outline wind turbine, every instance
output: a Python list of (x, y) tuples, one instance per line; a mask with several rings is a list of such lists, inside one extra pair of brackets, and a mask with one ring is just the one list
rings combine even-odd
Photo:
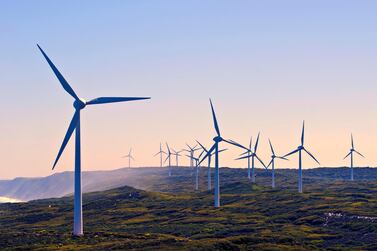
[(130, 169), (131, 167), (131, 159), (134, 160), (135, 160), (132, 155), (131, 152), (132, 152), (132, 148), (130, 148), (129, 154), (122, 157), (124, 158), (128, 158), (129, 166)]
[(179, 156), (181, 156), (181, 154), (180, 153), (184, 150), (178, 151), (174, 151), (176, 150), (172, 149), (173, 153), (171, 154), (176, 156), (176, 165), (178, 168), (179, 164)]
[(350, 157), (350, 180), (352, 181), (354, 180), (353, 163), (353, 154), (354, 152), (361, 156), (365, 158), (361, 153), (355, 150), (354, 145), (353, 136), (351, 133), (351, 147), (350, 152), (343, 158), (346, 159), (349, 155)]
[(199, 173), (199, 158), (193, 157), (189, 156), (191, 155), (185, 155), (195, 161), (196, 173), (196, 179), (195, 179), (196, 181), (195, 190), (198, 190)]
[(287, 160), (289, 160), (284, 157), (278, 156), (277, 157), (275, 153), (271, 142), (269, 138), (269, 142), (272, 154), (270, 163), (268, 164), (267, 168), (271, 165), (272, 170), (271, 168), (272, 173), (271, 171), (272, 179), (272, 188), (275, 188), (275, 158)]
[[(207, 177), (208, 189), (209, 190), (211, 190), (211, 156), (215, 153), (210, 153), (212, 154), (209, 154), (207, 158), (208, 158)], [(203, 151), (202, 152), (199, 156), (199, 158), (201, 157), (203, 153), (208, 153), (208, 151), (199, 141), (195, 141), (199, 144)], [(219, 153), (227, 150), (228, 149), (223, 149), (218, 151)]]
[(230, 140), (226, 140), (222, 138), (220, 132), (218, 124), (213, 106), (211, 99), (210, 98), (210, 102), (213, 120), (214, 122), (214, 126), (216, 131), (216, 135), (213, 139), (215, 143), (213, 145), (208, 151), (201, 161), (199, 161), (198, 166), (203, 161), (209, 156), (210, 156), (213, 151), (215, 151), (215, 172), (214, 187), (215, 185), (214, 194), (214, 206), (216, 207), (220, 207), (220, 191), (219, 170), (219, 143), (223, 141), (229, 144), (239, 146), (239, 144), (235, 142)]
[(320, 164), (316, 158), (304, 147), (304, 133), (305, 129), (304, 126), (305, 121), (303, 121), (302, 131), (301, 138), (301, 145), (298, 146), (298, 148), (287, 154), (283, 156), (284, 158), (296, 153), (297, 151), (299, 154), (299, 161), (298, 180), (298, 192), (301, 193), (302, 193), (303, 189), (302, 184), (302, 151), (304, 151), (315, 161), (320, 165)]
[(168, 143), (166, 143), (167, 151), (167, 158), (165, 159), (165, 163), (168, 159), (169, 176), (170, 178), (171, 176), (171, 156), (172, 154), (168, 145)]
[(195, 166), (193, 164), (193, 159), (195, 151), (199, 150), (201, 148), (195, 148), (198, 146), (196, 145), (193, 147), (192, 147), (186, 143), (186, 144), (188, 148), (189, 149), (183, 149), (183, 151), (189, 152), (190, 156), (188, 156), (190, 159), (190, 167), (191, 167)]
[[(247, 154), (246, 156), (240, 157), (235, 160), (246, 159), (247, 157), (248, 161), (248, 177), (249, 181), (251, 177), (251, 183), (252, 182), (255, 183), (255, 158), (262, 164), (264, 168), (266, 168), (265, 164), (263, 162), (258, 156), (256, 153), (257, 152), (260, 134), (259, 132), (257, 138), (254, 148), (254, 152), (252, 149), (252, 138), (250, 139), (249, 148), (241, 145), (238, 146), (246, 150), (247, 151), (241, 154), (242, 155)], [(250, 178), (250, 157), (252, 160), (251, 176)]]
[(167, 154), (162, 150), (162, 146), (160, 142), (160, 148), (159, 152), (157, 152), (154, 156), (154, 157), (158, 155), (160, 155), (160, 167), (162, 167), (163, 163), (163, 159), (162, 155), (165, 154)]
[(122, 102), (149, 99), (149, 97), (101, 97), (86, 101), (78, 96), (43, 50), (37, 45), (44, 57), (47, 61), (49, 65), (61, 84), (65, 91), (73, 97), (74, 101), (73, 105), (75, 109), (75, 112), (69, 126), (66, 134), (63, 141), (60, 149), (56, 158), (52, 169), (54, 169), (57, 163), (74, 131), (76, 132), (75, 141), (75, 172), (74, 195), (74, 224), (73, 235), (78, 236), (84, 235), (83, 234), (82, 201), (81, 178), (81, 151), (80, 128), (80, 118), (81, 110), (85, 108), (88, 105), (104, 104), (107, 103)]

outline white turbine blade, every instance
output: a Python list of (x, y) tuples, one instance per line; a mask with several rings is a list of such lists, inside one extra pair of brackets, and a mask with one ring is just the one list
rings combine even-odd
[(310, 154), (310, 158), (311, 157), (320, 165), (319, 161), (306, 149), (305, 148), (303, 149), (309, 156)]
[(218, 151), (218, 153), (223, 152), (229, 150), (227, 149), (222, 149)]
[(76, 100), (80, 100), (72, 88), (68, 83), (63, 76), (56, 67), (39, 45), (37, 44), (38, 47), (41, 52), (45, 58), (56, 76), (67, 93), (68, 93)]
[(234, 159), (237, 160), (238, 160), (250, 158), (252, 157), (252, 155), (249, 155), (241, 157)]
[(284, 158), (289, 156), (299, 151), (299, 149), (295, 149), (295, 150), (283, 156)]
[(305, 125), (305, 121), (303, 121), (302, 131), (301, 140), (301, 144), (303, 147), (304, 143), (304, 137)]
[(352, 149), (354, 149), (354, 145), (353, 136), (351, 133), (351, 143)]
[(364, 157), (364, 158), (366, 157), (359, 152), (355, 150), (353, 151), (355, 152), (362, 157)]
[(266, 168), (267, 168), (263, 161), (255, 154), (256, 155), (254, 155), (261, 164)]
[(76, 128), (77, 122), (78, 124), (79, 116), (79, 111), (76, 111), (71, 121), (65, 136), (64, 138), (61, 146), (55, 161), (52, 169), (54, 169), (58, 161), (66, 146), (73, 132)]
[(259, 132), (256, 140), (256, 143), (254, 149), (254, 153), (258, 152), (257, 151), (257, 149), (259, 141), (260, 134)]
[(232, 140), (227, 140), (223, 139), (223, 141), (228, 142), (226, 143), (231, 144), (238, 147), (246, 150), (249, 151), (249, 149), (242, 145)]
[(88, 105), (101, 104), (110, 103), (123, 102), (141, 100), (150, 99), (150, 97), (100, 97), (91, 100), (86, 103)]
[(218, 136), (220, 136), (220, 132), (216, 116), (213, 106), (211, 99), (210, 98), (210, 102), (212, 114), (214, 123), (214, 126)]
[(267, 168), (272, 164), (273, 160), (273, 157), (267, 166)]
[(208, 152), (206, 148), (197, 140), (196, 141), (205, 152)]
[(269, 138), (269, 143), (271, 150), (272, 154), (275, 155), (273, 147), (271, 142)]
[(343, 159), (343, 160), (347, 158), (347, 157), (351, 155), (351, 152), (349, 152)]
[(289, 159), (285, 158), (286, 157), (276, 156), (276, 158), (277, 158), (289, 161)]
[(216, 144), (216, 142), (209, 150), (203, 158), (199, 161), (198, 165), (200, 165), (207, 157), (211, 155), (211, 153), (215, 150)]

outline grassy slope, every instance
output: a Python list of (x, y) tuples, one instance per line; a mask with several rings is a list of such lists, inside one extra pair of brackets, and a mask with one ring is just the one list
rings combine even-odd
[[(230, 170), (226, 168), (221, 170), (222, 188), (222, 207), (218, 209), (213, 208), (213, 194), (206, 191), (205, 169), (201, 175), (201, 191), (193, 192), (193, 178), (188, 168), (175, 170), (173, 178), (167, 179), (165, 172), (142, 178), (145, 187), (158, 192), (148, 192), (128, 187), (124, 187), (103, 192), (84, 194), (84, 204), (85, 236), (81, 238), (74, 238), (70, 235), (72, 224), (72, 198), (34, 201), (28, 203), (0, 205), (0, 249), (12, 248), (25, 249), (88, 249), (92, 250), (119, 249), (127, 249), (154, 250), (158, 247), (164, 250), (214, 250), (218, 249), (237, 250), (315, 250), (319, 249), (346, 250), (377, 250), (377, 219), (361, 219), (354, 216), (377, 216), (377, 181), (359, 181), (351, 183), (347, 181), (318, 179), (319, 175), (307, 170), (304, 185), (305, 194), (296, 194), (296, 172), (287, 170), (279, 171), (277, 185), (284, 187), (273, 190), (268, 187), (270, 181), (267, 173), (258, 169), (257, 185), (251, 186), (245, 177), (245, 170)], [(368, 178), (377, 176), (377, 169), (363, 170)], [(328, 217), (326, 213), (341, 213), (341, 216)], [(321, 172), (334, 173), (325, 168)], [(174, 196), (171, 191), (180, 191)], [(334, 169), (335, 173), (344, 173)]]

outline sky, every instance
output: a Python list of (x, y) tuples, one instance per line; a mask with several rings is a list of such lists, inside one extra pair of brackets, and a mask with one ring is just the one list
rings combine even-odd
[[(179, 1), (172, 0), (138, 1), (36, 1), (6, 0), (0, 2), (0, 107), (0, 179), (42, 176), (73, 169), (74, 159), (73, 136), (54, 171), (51, 168), (74, 112), (72, 99), (63, 89), (36, 46), (40, 44), (80, 97), (87, 99), (103, 96), (151, 96), (152, 100), (87, 107), (82, 113), (81, 129), (82, 139), (82, 170), (109, 170), (128, 166), (128, 161), (122, 157), (133, 147), (135, 166), (158, 166), (159, 158), (153, 156), (158, 150), (160, 142), (166, 143), (178, 150), (185, 147), (185, 143), (194, 144), (196, 139), (209, 147), (215, 134), (209, 104), (212, 98), (223, 137), (245, 144), (260, 131), (261, 135), (258, 153), (264, 161), (268, 163), (271, 154), (268, 144), (270, 138), (278, 154), (285, 154), (299, 146), (302, 120), (306, 121), (306, 146), (319, 160), (322, 166), (349, 166), (349, 160), (342, 160), (350, 148), (350, 133), (354, 134), (355, 146), (366, 158), (355, 157), (355, 166), (377, 166), (377, 30), (377, 1), (318, 0), (314, 1), (288, 0), (245, 1), (201, 0)], [(222, 144), (229, 150), (221, 154), (220, 166), (245, 167), (247, 161), (234, 161), (241, 150)], [(277, 161), (276, 167), (297, 168), (297, 155), (287, 161)], [(318, 167), (316, 163), (305, 156), (304, 168)], [(183, 157), (180, 162), (187, 165), (189, 160)]]

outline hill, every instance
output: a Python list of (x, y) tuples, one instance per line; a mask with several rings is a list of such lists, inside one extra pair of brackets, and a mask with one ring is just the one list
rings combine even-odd
[(324, 250), (377, 250), (377, 180), (349, 181), (308, 177), (304, 180), (304, 194), (296, 193), (296, 177), (288, 171), (279, 173), (277, 183), (281, 187), (274, 189), (268, 188), (269, 180), (268, 173), (258, 169), (257, 185), (250, 185), (245, 176), (245, 170), (221, 168), (221, 196), (222, 207), (215, 209), (213, 205), (213, 193), (205, 190), (205, 174), (203, 169), (201, 175), (201, 191), (193, 191), (193, 178), (190, 171), (187, 167), (182, 173), (178, 172), (164, 183), (159, 183), (160, 179), (150, 176), (148, 185), (150, 189), (160, 188), (163, 192), (149, 192), (125, 186), (105, 191), (83, 194), (84, 207), (85, 237), (75, 238), (70, 235), (72, 227), (72, 197), (51, 199), (12, 204), (8, 203), (0, 205), (0, 249), (34, 250), (77, 250), (156, 250), (157, 246), (161, 250)]

